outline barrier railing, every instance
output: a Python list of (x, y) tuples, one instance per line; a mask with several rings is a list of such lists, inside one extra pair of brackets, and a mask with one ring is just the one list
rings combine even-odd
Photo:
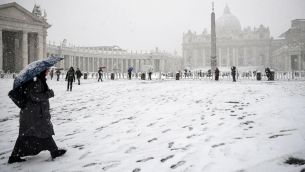
[[(305, 80), (305, 71), (277, 71), (275, 72), (274, 73), (274, 80)], [(180, 79), (183, 80), (215, 80), (214, 76), (207, 73), (201, 73), (201, 74), (195, 71), (193, 72), (189, 73), (180, 73)], [(166, 74), (161, 72), (156, 72), (152, 74), (152, 79), (176, 79), (176, 74), (174, 73)], [(257, 80), (256, 78), (256, 74), (252, 73), (249, 73), (241, 72), (236, 75), (236, 79), (239, 80)], [(232, 80), (232, 76), (231, 73), (227, 72), (220, 72), (219, 79), (220, 80)], [(14, 79), (17, 74), (15, 73), (0, 73), (0, 78), (3, 79)], [(127, 72), (125, 73), (114, 73), (116, 81), (118, 79), (123, 79), (127, 80), (128, 78), (128, 74)], [(98, 73), (94, 72), (90, 72), (88, 73), (87, 74), (87, 79), (98, 79), (99, 77)], [(143, 73), (138, 72), (140, 73), (132, 73), (132, 79), (141, 79), (141, 74)], [(111, 79), (111, 73), (106, 73), (105, 71), (102, 75), (103, 80), (104, 79)], [(261, 73), (261, 80), (268, 80), (268, 79), (265, 73)], [(65, 79), (66, 75), (64, 74), (60, 74), (60, 79)], [(53, 75), (53, 79), (57, 79), (57, 75)], [(148, 79), (148, 75), (146, 72), (145, 79)], [(48, 79), (51, 79), (50, 75), (47, 75)], [(84, 79), (84, 75), (80, 78)]]

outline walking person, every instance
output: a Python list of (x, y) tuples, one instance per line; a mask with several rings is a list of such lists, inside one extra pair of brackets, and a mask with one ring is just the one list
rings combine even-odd
[(74, 71), (73, 67), (70, 67), (69, 71), (67, 73), (66, 77), (66, 81), (68, 81), (67, 86), (67, 91), (69, 91), (69, 87), (71, 92), (72, 90), (72, 86), (73, 80), (75, 83), (75, 78)]
[(131, 79), (131, 71), (128, 71), (128, 75), (130, 81)]
[(236, 82), (236, 77), (235, 79), (236, 75), (236, 68), (237, 67), (233, 66), (231, 68), (231, 74), (233, 78), (233, 82)]
[(102, 83), (103, 82), (102, 77), (101, 79), (103, 72), (104, 71), (100, 68), (98, 71), (99, 76), (98, 83), (100, 79)]
[(266, 75), (268, 79), (268, 82), (270, 80), (270, 76), (271, 72), (269, 68), (267, 67), (265, 70)]
[(79, 68), (78, 67), (75, 73), (77, 77), (78, 83), (79, 86), (80, 84), (80, 79), (82, 75), (82, 74)]
[(46, 77), (49, 72), (49, 68), (36, 75), (35, 79), (31, 79), (23, 85), (27, 99), (25, 106), (20, 110), (19, 129), (19, 134), (15, 144), (14, 148), (8, 161), (9, 164), (17, 162), (22, 162), (27, 160), (20, 158), (22, 157), (32, 155), (36, 155), (45, 150), (51, 151), (50, 152), (52, 159), (64, 155), (66, 152), (66, 150), (58, 148), (55, 142), (52, 137), (52, 135), (55, 135), (51, 119), (49, 100), (50, 98), (54, 97), (54, 91), (48, 87), (46, 81)]
[(150, 72), (147, 74), (149, 74), (149, 78), (147, 79), (152, 80), (151, 78), (152, 72), (153, 71), (148, 71)]
[(215, 75), (215, 80), (218, 81), (219, 79), (219, 72), (220, 72), (218, 68), (216, 66)]
[(54, 69), (52, 69), (50, 73), (51, 79), (52, 80), (54, 72)]
[(60, 70), (57, 70), (56, 73), (57, 77), (57, 81), (59, 81), (60, 73), (61, 73)]

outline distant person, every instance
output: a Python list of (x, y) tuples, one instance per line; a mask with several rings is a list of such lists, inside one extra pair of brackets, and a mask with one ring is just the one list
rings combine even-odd
[(59, 81), (60, 73), (61, 73), (60, 70), (57, 70), (56, 73), (57, 77), (57, 81)]
[(100, 69), (98, 71), (99, 78), (98, 79), (98, 83), (99, 81), (100, 79), (102, 83), (103, 82), (102, 77), (103, 71), (104, 70)]
[(77, 77), (78, 83), (79, 86), (80, 84), (80, 79), (82, 75), (82, 74), (79, 68), (78, 67), (75, 73)]
[(271, 72), (269, 68), (267, 67), (265, 70), (266, 75), (268, 79), (269, 82), (270, 78)]
[(211, 70), (209, 68), (208, 72), (208, 76), (210, 79), (211, 75)]
[(236, 75), (236, 68), (237, 67), (233, 66), (231, 68), (231, 74), (233, 78), (233, 82), (236, 82), (236, 77), (235, 79)]
[(50, 73), (51, 79), (52, 80), (54, 73), (54, 69), (52, 69)]
[(216, 66), (215, 75), (215, 80), (218, 81), (219, 79), (219, 72), (220, 72), (218, 68)]
[(130, 81), (131, 79), (131, 71), (128, 71), (128, 75)]
[(151, 78), (152, 72), (153, 71), (148, 71), (150, 72), (147, 74), (149, 74), (149, 78), (147, 79), (152, 80)]
[(70, 67), (70, 68), (66, 75), (66, 81), (68, 81), (67, 86), (67, 90), (68, 92), (70, 87), (70, 91), (72, 91), (72, 87), (73, 79), (75, 83), (75, 78), (74, 71), (73, 67)]

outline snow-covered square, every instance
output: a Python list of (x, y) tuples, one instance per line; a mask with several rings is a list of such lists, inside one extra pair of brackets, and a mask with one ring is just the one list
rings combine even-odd
[(304, 81), (271, 81), (239, 80), (235, 82), (228, 80), (217, 81), (193, 79), (179, 80), (168, 79), (147, 81), (135, 79), (131, 80), (105, 80), (99, 83), (96, 79), (81, 80), (81, 85), (74, 83), (72, 92), (66, 91), (67, 83), (62, 79), (58, 81), (48, 79), (47, 84), (55, 91), (55, 97), (50, 99), (51, 112), (55, 133), (54, 139), (59, 147), (65, 147), (68, 151), (64, 156), (51, 160), (49, 152), (45, 151), (35, 156), (26, 157), (27, 161), (22, 163), (6, 164), (18, 136), (19, 116), (19, 108), (8, 98), (7, 94), (12, 88), (14, 79), (0, 79), (0, 171), (85, 171), (134, 172), (138, 171), (149, 172), (186, 171), (191, 172), (242, 171), (246, 172), (267, 171), (301, 171), (305, 165), (291, 165), (283, 163), (290, 157), (305, 159), (305, 86)]

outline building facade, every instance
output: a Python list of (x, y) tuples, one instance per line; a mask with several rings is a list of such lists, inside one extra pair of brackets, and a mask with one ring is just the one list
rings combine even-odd
[[(231, 14), (229, 7), (227, 5), (221, 17), (216, 20), (216, 51), (217, 67), (223, 70), (228, 70), (232, 66), (236, 66), (240, 69), (255, 70), (255, 69), (270, 66), (270, 55), (271, 45), (269, 28), (261, 25), (257, 28), (252, 29), (248, 27), (242, 30), (238, 18)], [(183, 34), (183, 42), (182, 47), (183, 55), (183, 66), (191, 70), (202, 69), (206, 70), (210, 69), (211, 64), (210, 60), (211, 56), (211, 34), (208, 34), (206, 29), (200, 34), (196, 34), (196, 32), (189, 31), (185, 34)]]
[(39, 5), (34, 7), (33, 13), (28, 11), (16, 3), (10, 3), (8, 4), (0, 5), (0, 71), (8, 72), (17, 72), (21, 70), (31, 62), (37, 60), (45, 58), (47, 53), (46, 44), (47, 29), (52, 26), (47, 23), (45, 18), (46, 14), (42, 17)]
[(16, 3), (10, 3), (8, 4), (0, 5), (0, 72), (15, 72), (17, 73), (30, 63), (50, 56), (57, 56), (65, 58), (55, 66), (67, 69), (72, 66), (86, 72), (96, 72), (99, 67), (106, 67), (106, 72), (127, 72), (128, 67), (133, 67), (135, 72), (139, 72), (143, 70), (142, 65), (151, 65), (154, 67), (154, 71), (171, 72), (175, 71), (181, 68), (181, 57), (175, 52), (172, 54), (156, 49), (148, 53), (140, 52), (128, 52), (116, 46), (77, 47), (68, 45), (65, 39), (59, 46), (48, 44), (46, 40), (47, 34), (47, 29), (51, 27), (47, 22), (46, 18), (47, 14), (40, 9), (40, 6), (35, 6), (32, 13), (28, 11)]
[(67, 69), (72, 66), (75, 68), (79, 68), (81, 71), (88, 72), (95, 72), (101, 67), (106, 67), (105, 72), (113, 72), (126, 73), (129, 67), (133, 67), (135, 72), (139, 72), (143, 71), (143, 65), (152, 65), (155, 72), (161, 71), (166, 73), (169, 72), (173, 72), (179, 70), (181, 67), (181, 56), (178, 56), (176, 52), (173, 54), (168, 53), (159, 51), (158, 48), (149, 52), (150, 53), (145, 52), (135, 53), (124, 50), (117, 46), (105, 46), (85, 47), (81, 47), (67, 46), (64, 39), (60, 46), (53, 45), (47, 44), (47, 56), (56, 56), (63, 57), (64, 60), (56, 64), (56, 67)]
[(273, 43), (272, 62), (273, 66), (276, 70), (291, 71), (300, 71), (305, 70), (305, 19), (296, 19), (292, 21), (291, 22), (291, 28), (280, 36), (281, 39), (275, 40), (274, 39)]

